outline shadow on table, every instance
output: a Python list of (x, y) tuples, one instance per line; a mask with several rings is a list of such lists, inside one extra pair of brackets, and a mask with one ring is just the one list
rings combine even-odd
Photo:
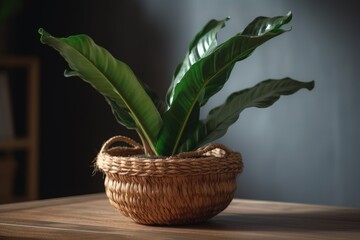
[(221, 214), (206, 222), (193, 225), (189, 225), (179, 226), (179, 228), (194, 229), (204, 229), (236, 231), (245, 231), (249, 230), (264, 231), (276, 231), (280, 230), (293, 231), (305, 230), (306, 231), (353, 231), (360, 232), (360, 217), (359, 210), (355, 213), (350, 210), (348, 211), (341, 210), (341, 211), (314, 212), (302, 213), (260, 213), (228, 214)]

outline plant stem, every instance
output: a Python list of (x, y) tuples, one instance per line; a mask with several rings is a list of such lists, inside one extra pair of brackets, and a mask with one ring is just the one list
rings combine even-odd
[(136, 131), (140, 138), (141, 139), (145, 154), (146, 155), (153, 156), (157, 156), (158, 154), (152, 149), (150, 145), (147, 141), (146, 139), (141, 132), (137, 129)]

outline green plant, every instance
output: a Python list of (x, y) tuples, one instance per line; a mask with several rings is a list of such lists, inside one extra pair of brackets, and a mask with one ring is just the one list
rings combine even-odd
[(166, 104), (158, 98), (148, 86), (140, 82), (128, 65), (116, 59), (105, 49), (95, 44), (91, 38), (85, 35), (76, 35), (65, 38), (56, 38), (40, 28), (41, 42), (50, 46), (59, 51), (68, 63), (70, 67), (64, 73), (66, 77), (77, 76), (90, 84), (100, 93), (105, 96), (105, 100), (109, 103), (118, 122), (128, 128), (136, 130), (148, 155), (171, 155), (183, 151), (193, 150), (224, 135), (231, 124), (237, 120), (242, 110), (251, 107), (264, 108), (270, 106), (279, 99), (281, 95), (290, 95), (303, 88), (310, 90), (314, 88), (314, 82), (302, 82), (287, 78), (276, 80), (271, 79), (263, 81), (251, 88), (235, 92), (228, 97), (225, 103), (211, 110), (205, 119), (199, 120), (200, 108), (216, 93), (222, 88), (228, 79), (235, 63), (248, 57), (259, 46), (274, 37), (288, 31), (280, 28), (285, 24), (291, 21), (292, 15), (290, 11), (286, 16), (268, 17), (257, 17), (242, 31), (218, 46), (217, 41), (217, 32), (224, 27), (228, 18), (220, 21), (214, 20), (209, 21), (190, 43), (189, 50), (181, 63), (177, 66), (169, 89), (166, 98)]

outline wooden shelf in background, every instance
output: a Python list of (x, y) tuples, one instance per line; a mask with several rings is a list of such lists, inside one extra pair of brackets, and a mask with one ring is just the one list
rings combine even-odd
[(26, 138), (20, 138), (16, 139), (12, 139), (0, 140), (0, 151), (8, 151), (23, 150), (28, 148), (29, 144), (29, 140)]
[(34, 200), (38, 198), (38, 144), (39, 126), (38, 122), (39, 114), (39, 89), (40, 67), (39, 58), (32, 56), (0, 55), (0, 67), (2, 71), (26, 71), (26, 76), (22, 79), (13, 79), (16, 80), (23, 81), (26, 87), (26, 100), (25, 104), (26, 114), (25, 112), (27, 135), (21, 138), (5, 140), (0, 140), (0, 151), (7, 152), (22, 150), (26, 151), (25, 190), (25, 195), (21, 197), (21, 199), (30, 200)]

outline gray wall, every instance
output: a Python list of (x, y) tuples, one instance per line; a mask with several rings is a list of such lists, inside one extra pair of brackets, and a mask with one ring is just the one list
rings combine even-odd
[(257, 49), (251, 57), (237, 65), (227, 86), (206, 106), (206, 111), (224, 101), (226, 96), (235, 90), (251, 86), (266, 78), (280, 78), (288, 76), (305, 81), (316, 80), (316, 88), (310, 92), (303, 90), (291, 96), (285, 97), (268, 109), (250, 109), (243, 112), (238, 122), (230, 128), (226, 136), (218, 141), (242, 153), (245, 163), (245, 170), (238, 180), (238, 190), (236, 196), (244, 198), (338, 205), (360, 207), (360, 166), (359, 129), (360, 111), (358, 106), (360, 95), (356, 92), (359, 88), (358, 71), (360, 66), (359, 49), (360, 31), (358, 27), (360, 16), (356, 10), (354, 1), (315, 1), (255, 0), (237, 1), (233, 0), (151, 1), (141, 1), (145, 16), (151, 23), (162, 27), (171, 37), (173, 47), (169, 53), (170, 64), (173, 69), (183, 56), (188, 43), (196, 32), (211, 18), (221, 19), (227, 16), (232, 16), (226, 27), (220, 34), (219, 38), (223, 40), (242, 30), (253, 18), (260, 15), (270, 16), (285, 15), (290, 9), (295, 17), (289, 25), (293, 27), (292, 31), (274, 39)]

